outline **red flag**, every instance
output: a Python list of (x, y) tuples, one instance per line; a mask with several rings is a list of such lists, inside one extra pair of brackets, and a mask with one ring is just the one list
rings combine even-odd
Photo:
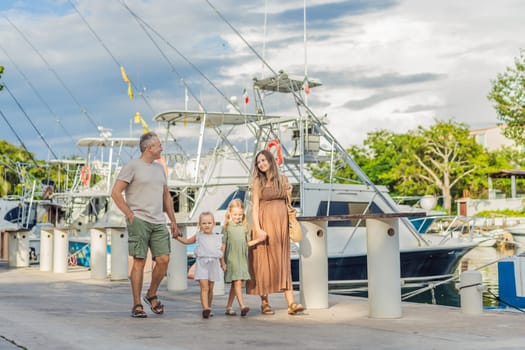
[(245, 104), (248, 104), (249, 102), (249, 97), (246, 89), (243, 89), (243, 96)]
[(309, 82), (307, 77), (306, 75), (303, 81), (303, 89), (306, 95), (307, 93), (307, 96), (310, 92)]

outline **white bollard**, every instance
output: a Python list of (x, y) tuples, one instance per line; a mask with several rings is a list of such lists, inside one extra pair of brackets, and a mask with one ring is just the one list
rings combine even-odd
[(300, 222), (303, 232), (303, 239), (300, 243), (300, 293), (301, 303), (308, 309), (323, 309), (328, 308), (328, 271), (327, 236), (326, 232), (327, 225), (327, 221), (320, 221), (316, 222)]
[(68, 254), (69, 242), (68, 231), (65, 229), (61, 229), (55, 228), (53, 236), (53, 273), (63, 273), (67, 272), (68, 262)]
[(91, 278), (96, 279), (106, 279), (107, 275), (107, 236), (105, 230), (96, 228), (90, 228), (90, 256)]
[(399, 219), (366, 219), (367, 241), (367, 262), (369, 316), (372, 318), (398, 318), (402, 317), (401, 302), (400, 256), (399, 245)]
[(468, 270), (460, 274), (460, 283), (457, 285), (460, 290), (460, 301), (462, 313), (473, 315), (478, 315), (482, 313), (483, 309), (483, 298), (482, 294), (485, 289), (482, 283), (482, 276), (481, 272), (473, 270)]
[(53, 230), (55, 230), (51, 227), (47, 228), (41, 228), (40, 231), (40, 271), (53, 271)]
[(111, 237), (111, 269), (110, 280), (115, 281), (128, 279), (128, 235), (127, 231), (123, 228), (107, 228), (106, 231)]
[(167, 289), (170, 291), (175, 291), (186, 290), (188, 286), (187, 275), (187, 250), (185, 245), (179, 242), (174, 239), (171, 239), (171, 251), (167, 274)]
[(17, 231), (8, 232), (8, 267), (29, 267), (29, 232), (25, 230), (19, 230)]

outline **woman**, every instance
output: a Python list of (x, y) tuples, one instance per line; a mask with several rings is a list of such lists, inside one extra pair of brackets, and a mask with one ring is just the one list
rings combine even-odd
[(252, 213), (253, 221), (252, 234), (254, 238), (260, 235), (267, 235), (267, 239), (254, 247), (250, 252), (249, 263), (251, 278), (247, 283), (247, 294), (256, 294), (261, 296), (261, 312), (266, 315), (273, 315), (274, 312), (269, 303), (268, 298), (269, 293), (283, 292), (288, 306), (288, 314), (293, 315), (305, 309), (301, 304), (295, 303), (291, 275), (290, 250), (290, 242), (288, 228), (288, 214), (286, 200), (288, 193), (291, 189), (286, 177), (279, 174), (277, 164), (272, 154), (266, 150), (262, 150), (257, 154), (255, 159), (254, 176), (252, 182)]

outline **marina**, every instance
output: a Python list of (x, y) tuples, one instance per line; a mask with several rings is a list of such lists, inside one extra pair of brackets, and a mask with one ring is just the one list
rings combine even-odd
[[(275, 68), (248, 41), (209, 0), (205, 7), (232, 30), (229, 39), (217, 28), (217, 38), (202, 40), (197, 30), (190, 47), (196, 64), (150, 24), (146, 5), (136, 12), (123, 1), (114, 4), (149, 40), (144, 47), (137, 38), (135, 50), (102, 27), (89, 25), (98, 20), (88, 2), (68, 2), (70, 14), (84, 31), (84, 43), (91, 34), (115, 62), (127, 88), (118, 112), (129, 115), (124, 119), (107, 112), (104, 124), (95, 123), (65, 82), (77, 83), (79, 79), (62, 79), (24, 33), (6, 16), (8, 27), (17, 33), (9, 40), (11, 48), (22, 38), (58, 79), (83, 115), (76, 119), (74, 145), (82, 155), (60, 158), (26, 113), (6, 84), (5, 89), (20, 107), (47, 148), (48, 160), (39, 165), (3, 160), (17, 180), (19, 196), (5, 197), (0, 202), (0, 350), (29, 349), (230, 349), (422, 349), (524, 349), (525, 310), (511, 303), (525, 300), (525, 258), (517, 257), (524, 252), (525, 221), (502, 218), (504, 224), (467, 215), (448, 216), (437, 207), (435, 195), (418, 196), (415, 206), (400, 205), (392, 196), (388, 186), (372, 181), (343, 142), (361, 125), (349, 119), (337, 126), (324, 109), (340, 111), (324, 94), (309, 95), (324, 84), (307, 73), (306, 6), (288, 5), (303, 12), (303, 30), (294, 27), (291, 42), (304, 35), (304, 63), (281, 59)], [(147, 320), (130, 318), (130, 270), (126, 220), (109, 195), (122, 164), (137, 156), (140, 132), (156, 131), (164, 149), (160, 159), (180, 230), (187, 238), (196, 232), (199, 213), (211, 211), (216, 221), (215, 232), (221, 232), (226, 207), (233, 198), (243, 200), (249, 222), (252, 203), (251, 190), (255, 154), (264, 148), (275, 156), (281, 174), (285, 175), (292, 187), (290, 203), (304, 232), (302, 242), (291, 242), (291, 268), (296, 297), (307, 309), (304, 314), (290, 316), (281, 294), (269, 296), (276, 315), (262, 315), (258, 296), (246, 295), (250, 311), (247, 317), (232, 317), (224, 314), (227, 297), (223, 280), (215, 284), (212, 318), (201, 319), (198, 283), (187, 277), (194, 259), (193, 248), (171, 241), (171, 261), (158, 293), (167, 311), (162, 317), (146, 308)], [(206, 60), (234, 59), (232, 37), (247, 44), (237, 69), (204, 71), (197, 67)], [(135, 85), (138, 80), (165, 75), (157, 61), (152, 61), (152, 43), (177, 77), (149, 89)], [(10, 56), (10, 60), (60, 125), (60, 120)], [(142, 62), (125, 72), (122, 52)], [(347, 70), (332, 71), (326, 84), (337, 84)], [(149, 281), (154, 262), (148, 256), (144, 281)], [(355, 118), (358, 113), (351, 107), (343, 109), (344, 118)], [(377, 78), (367, 73), (362, 77), (369, 89)], [(100, 81), (94, 94), (103, 95), (109, 85)], [(96, 75), (84, 65), (80, 69), (89, 81)], [(49, 178), (37, 181), (35, 167)], [(263, 65), (260, 73), (249, 79), (256, 65)], [(88, 132), (84, 117), (99, 135)], [(263, 49), (266, 42), (266, 5), (265, 8)], [(189, 65), (182, 75), (177, 70), (183, 63)], [(137, 110), (148, 107), (146, 120)], [(333, 97), (348, 91), (329, 90)], [(286, 51), (284, 41), (274, 53)], [(338, 104), (352, 106), (346, 97)], [(500, 288), (501, 281), (516, 288)], [(221, 42), (210, 49), (209, 40)], [(95, 60), (94, 45), (88, 58)], [(240, 100), (233, 91), (244, 91)], [(17, 130), (4, 118), (18, 138)], [(204, 99), (196, 89), (206, 91)], [(210, 58), (219, 51), (220, 59)], [(251, 13), (260, 16), (262, 8)], [(139, 123), (142, 131), (132, 130)], [(370, 117), (361, 120), (368, 126)]]
[(274, 295), (270, 299), (276, 311), (274, 316), (262, 315), (258, 310), (258, 297), (247, 296), (246, 301), (252, 310), (246, 318), (225, 316), (223, 310), (227, 296), (215, 296), (213, 306), (214, 316), (206, 320), (201, 318), (198, 285), (191, 281), (185, 291), (169, 291), (165, 282), (160, 286), (159, 295), (166, 307), (165, 315), (159, 317), (150, 313), (147, 319), (139, 320), (129, 317), (129, 281), (91, 280), (89, 270), (71, 267), (66, 274), (43, 273), (36, 268), (7, 269), (4, 261), (0, 268), (0, 349), (12, 350), (23, 349), (124, 349), (201, 349), (211, 347), (218, 350), (255, 348), (274, 349), (324, 349), (333, 350), (345, 348), (358, 349), (421, 349), (422, 345), (436, 350), (455, 349), (522, 349), (525, 336), (523, 332), (524, 316), (520, 313), (486, 310), (480, 315), (463, 314), (459, 308), (402, 302), (402, 317), (394, 319), (370, 318), (367, 299), (330, 294), (328, 309), (307, 309), (303, 315), (288, 316), (282, 296)]

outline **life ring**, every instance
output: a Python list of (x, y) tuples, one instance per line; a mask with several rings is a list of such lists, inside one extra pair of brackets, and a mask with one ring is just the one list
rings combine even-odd
[(276, 161), (278, 165), (281, 165), (283, 161), (282, 152), (282, 148), (280, 143), (279, 140), (275, 139), (269, 142), (267, 146), (267, 150), (270, 151), (272, 147), (276, 147), (277, 154)]
[(90, 168), (86, 165), (84, 165), (81, 169), (80, 178), (81, 182), (83, 185), (87, 185), (90, 183), (91, 177), (91, 173)]

